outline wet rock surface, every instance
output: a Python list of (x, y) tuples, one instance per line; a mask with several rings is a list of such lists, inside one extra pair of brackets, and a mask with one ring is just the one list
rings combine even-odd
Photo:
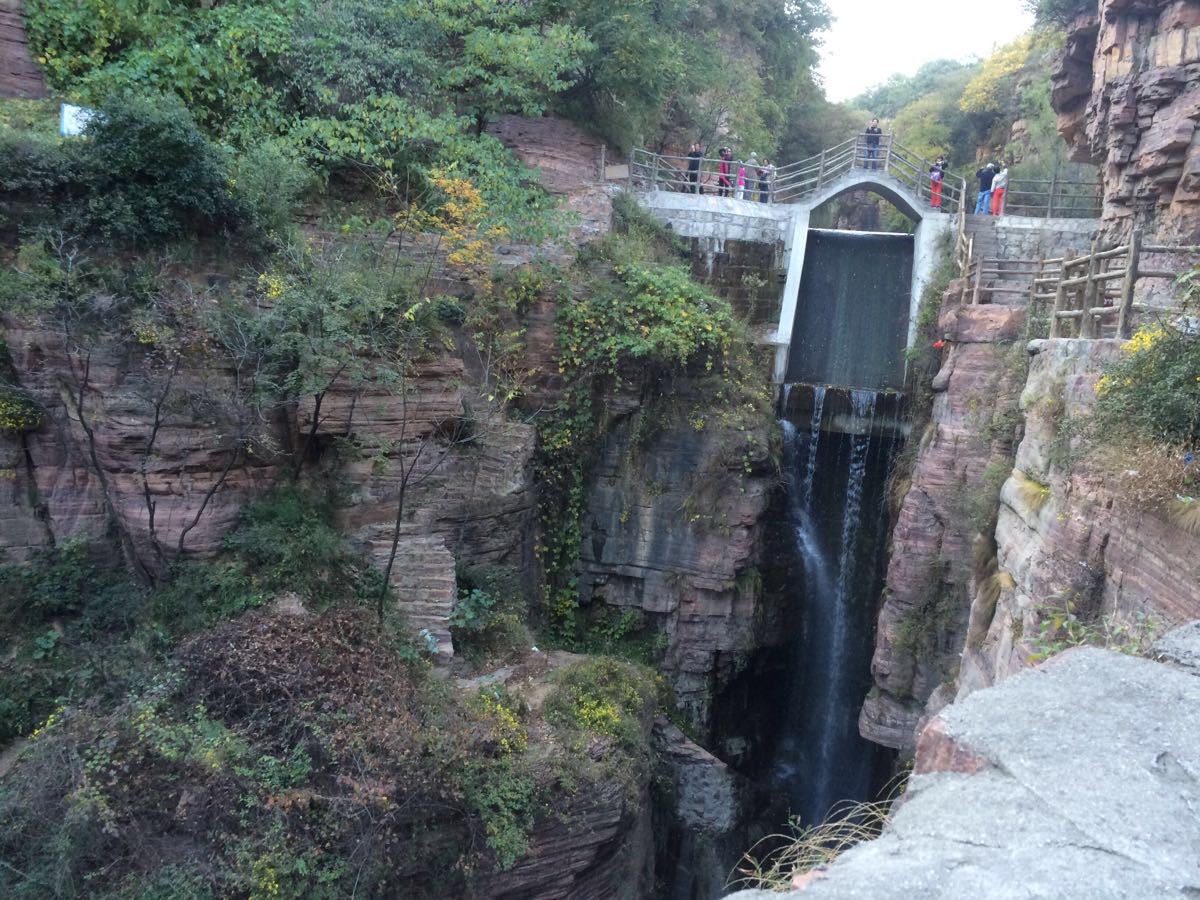
[[(739, 900), (784, 896), (802, 898), (1013, 897), (1044, 896), (1090, 898), (1193, 897), (1200, 889), (1200, 725), (1200, 677), (1158, 662), (1095, 649), (1076, 649), (947, 707), (924, 729), (908, 793), (881, 837), (850, 850), (800, 890), (784, 895), (749, 891), (732, 895)], [(1195, 624), (1171, 640), (1194, 655), (1200, 651), (1200, 635)]]

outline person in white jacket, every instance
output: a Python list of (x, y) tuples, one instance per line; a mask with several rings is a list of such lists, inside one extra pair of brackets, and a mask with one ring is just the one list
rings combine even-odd
[(991, 215), (996, 216), (1002, 215), (1004, 211), (1005, 197), (1008, 179), (1008, 169), (1007, 164), (1003, 164), (999, 171), (995, 176), (992, 184)]

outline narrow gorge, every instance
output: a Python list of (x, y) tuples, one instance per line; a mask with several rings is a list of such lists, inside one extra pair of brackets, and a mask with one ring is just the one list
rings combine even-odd
[[(980, 62), (936, 60), (841, 104), (824, 99), (815, 65), (830, 13), (823, 3), (757, 0), (739, 16), (717, 5), (429, 4), (422, 0), (170, 5), (29, 0), (0, 6), (0, 894), (16, 898), (403, 897), (559, 900), (979, 896), (1190, 897), (1200, 891), (1200, 181), (1200, 1), (1038, 2), (1033, 29)], [(976, 214), (976, 170), (994, 160), (1012, 171), (1006, 210)]]

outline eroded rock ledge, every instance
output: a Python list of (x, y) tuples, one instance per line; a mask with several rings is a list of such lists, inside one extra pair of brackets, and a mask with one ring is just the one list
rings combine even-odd
[[(784, 896), (800, 898), (1015, 897), (1043, 896), (1104, 898), (1195, 897), (1200, 889), (1200, 746), (1200, 680), (1197, 670), (1096, 649), (1077, 649), (949, 706), (923, 730), (908, 793), (882, 837), (851, 849), (802, 889), (786, 895), (749, 891), (732, 895), (739, 900)], [(1196, 659), (1200, 649), (1200, 630), (1194, 625), (1170, 634), (1161, 644), (1163, 659)]]

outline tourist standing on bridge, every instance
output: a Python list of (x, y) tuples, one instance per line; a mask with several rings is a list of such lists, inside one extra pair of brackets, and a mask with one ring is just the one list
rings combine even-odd
[(1008, 169), (1006, 164), (1000, 168), (993, 181), (992, 186), (991, 215), (995, 216), (1003, 215), (1004, 209), (1008, 178)]
[(979, 184), (979, 192), (974, 214), (990, 214), (990, 208), (992, 189), (995, 173), (993, 165), (989, 164), (977, 170), (976, 174)]
[[(737, 169), (737, 178), (736, 199), (740, 200), (744, 198), (747, 181), (747, 163), (738, 160)], [(751, 164), (757, 162), (755, 154), (751, 153)]]
[(689, 192), (697, 194), (703, 194), (703, 189), (699, 179), (701, 162), (703, 155), (699, 143), (693, 143), (687, 155), (688, 159), (688, 172)]
[(719, 153), (720, 161), (718, 167), (718, 194), (722, 197), (727, 197), (731, 195), (732, 184), (730, 179), (732, 152), (729, 148), (720, 148)]
[(770, 202), (770, 196), (771, 184), (774, 178), (774, 167), (768, 158), (764, 158), (762, 164), (758, 169), (759, 201), (765, 203)]
[(864, 168), (873, 169), (878, 168), (879, 149), (882, 132), (878, 118), (873, 118), (865, 131), (865, 147), (866, 159)]
[(930, 169), (929, 172), (931, 184), (931, 205), (933, 209), (940, 210), (943, 182), (947, 164), (943, 155), (939, 155), (936, 161)]

